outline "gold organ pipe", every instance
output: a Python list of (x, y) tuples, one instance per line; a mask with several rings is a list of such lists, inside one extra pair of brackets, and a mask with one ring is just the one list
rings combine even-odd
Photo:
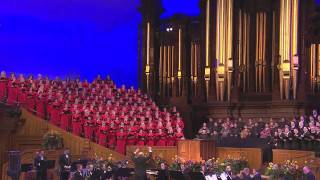
[(206, 15), (206, 49), (205, 64), (207, 66), (209, 66), (209, 52), (210, 46), (209, 42), (210, 36), (210, 0), (207, 0)]
[(178, 40), (179, 41), (178, 44), (179, 44), (178, 51), (179, 51), (178, 54), (178, 70), (181, 71), (181, 67), (182, 55), (181, 56), (182, 52), (182, 41), (181, 43), (182, 37), (182, 30), (180, 29), (179, 28), (178, 37), (179, 35)]
[(163, 93), (162, 89), (163, 79), (163, 66), (162, 68), (163, 64), (163, 54), (162, 56), (163, 51), (163, 47), (164, 46), (160, 45), (160, 50), (159, 65), (159, 86), (161, 96)]
[(194, 52), (195, 56), (194, 71), (194, 75), (197, 80), (197, 75), (198, 61), (199, 60), (198, 47), (200, 45), (195, 44), (195, 54)]
[(191, 79), (194, 80), (193, 77), (194, 79), (194, 44), (195, 43), (191, 42)]
[(168, 45), (168, 50), (167, 54), (168, 60), (168, 68), (167, 66), (168, 72), (168, 79), (170, 83), (171, 79), (171, 47), (172, 46)]
[(175, 58), (174, 59), (175, 55), (175, 46), (170, 47), (172, 48), (171, 55), (171, 59), (172, 63), (171, 61), (171, 67), (172, 81), (174, 81), (174, 75), (175, 77), (174, 70), (174, 66), (175, 68), (174, 64), (175, 60), (174, 62)]
[(150, 62), (150, 22), (148, 22), (147, 25), (147, 57), (146, 60), (147, 58), (146, 63), (148, 66)]
[(316, 45), (315, 46), (317, 50), (315, 51), (316, 53), (316, 57), (317, 69), (318, 67), (317, 72), (317, 77), (319, 77), (320, 75), (320, 45), (318, 44)]

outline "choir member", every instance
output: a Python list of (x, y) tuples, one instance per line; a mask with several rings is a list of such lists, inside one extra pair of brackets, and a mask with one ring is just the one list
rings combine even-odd
[(106, 146), (108, 131), (108, 126), (107, 128), (106, 123), (107, 122), (103, 121), (101, 127), (99, 129), (99, 136), (98, 140), (99, 138), (98, 143), (99, 145)]
[(72, 130), (73, 134), (78, 135), (76, 136), (81, 136), (82, 130), (82, 119), (78, 109), (77, 108), (72, 116)]
[(148, 146), (154, 146), (155, 144), (155, 134), (154, 134), (152, 129), (149, 129), (149, 131), (147, 135), (146, 136), (147, 141), (146, 144)]
[[(127, 140), (127, 145), (135, 145), (136, 143), (136, 130), (132, 130), (132, 129), (131, 125), (128, 129), (127, 135), (128, 133)], [(131, 122), (133, 122), (132, 120)]]
[(7, 94), (7, 88), (8, 80), (6, 74), (6, 72), (4, 71), (1, 72), (0, 83), (0, 101), (2, 101), (6, 98)]
[(108, 142), (108, 147), (112, 149), (115, 147), (116, 139), (116, 128), (113, 121), (112, 123), (111, 121), (110, 127), (108, 133), (108, 138), (107, 136)]
[(203, 123), (202, 127), (198, 130), (198, 138), (201, 139), (207, 139), (209, 134), (210, 134), (210, 132), (209, 128), (208, 128), (206, 123)]
[(167, 135), (161, 130), (163, 129), (158, 129), (158, 133), (156, 137), (157, 139), (156, 146), (166, 146), (167, 139)]
[(144, 131), (142, 130), (144, 129), (139, 129), (139, 131), (136, 136), (138, 137), (136, 137), (137, 141), (136, 145), (139, 146), (144, 146), (145, 144), (146, 135)]
[(61, 113), (60, 118), (61, 119), (60, 128), (66, 131), (68, 131), (70, 127), (71, 123), (71, 112), (67, 104), (66, 103)]
[(123, 131), (125, 130), (122, 128), (120, 128), (119, 132), (116, 133), (117, 138), (116, 147), (116, 151), (122, 154), (125, 154), (126, 143), (127, 133)]
[(91, 140), (93, 136), (94, 126), (93, 128), (94, 124), (94, 123), (91, 116), (85, 116), (84, 119), (84, 134), (85, 138), (89, 139), (90, 140)]

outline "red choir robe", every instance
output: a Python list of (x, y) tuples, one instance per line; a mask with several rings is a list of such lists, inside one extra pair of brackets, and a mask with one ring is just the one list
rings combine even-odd
[(99, 129), (99, 131), (98, 144), (105, 147), (107, 142), (108, 131), (108, 127), (106, 126), (101, 126)]
[(18, 100), (19, 104), (23, 107), (27, 107), (26, 105), (27, 97), (27, 93), (26, 88), (22, 87), (20, 89), (19, 87), (18, 94)]
[(72, 117), (72, 130), (73, 134), (80, 136), (81, 136), (82, 130), (82, 124), (81, 115), (79, 114), (74, 114)]
[(116, 128), (114, 127), (110, 127), (108, 134), (108, 138), (107, 136), (108, 142), (108, 148), (112, 148), (111, 149), (115, 147), (116, 139)]
[(129, 131), (128, 131), (127, 135), (128, 133), (127, 140), (127, 145), (135, 145), (136, 141), (136, 131), (131, 130)]
[(60, 128), (66, 131), (68, 131), (70, 129), (71, 125), (71, 120), (72, 116), (71, 115), (71, 111), (69, 109), (66, 109), (62, 110), (60, 118), (61, 119)]
[(157, 135), (157, 139), (156, 146), (166, 146), (167, 137), (165, 133), (161, 132), (163, 133), (158, 133)]
[(169, 146), (175, 146), (176, 141), (176, 137), (175, 137), (174, 133), (168, 133), (167, 138), (167, 140), (166, 145)]
[(31, 91), (27, 92), (26, 102), (26, 106), (29, 111), (34, 112), (35, 108), (35, 93), (34, 91), (30, 92)]
[(95, 134), (96, 142), (98, 142), (98, 139), (100, 135), (100, 131), (99, 130), (102, 125), (102, 121), (100, 120), (95, 120), (94, 132)]
[(146, 137), (147, 141), (146, 145), (149, 146), (154, 146), (155, 144), (155, 138), (156, 138), (154, 134), (155, 133), (151, 133), (149, 132)]
[(18, 89), (17, 85), (19, 85), (15, 82), (9, 81), (8, 86), (8, 96), (7, 103), (10, 105), (16, 104), (17, 102)]
[(136, 145), (139, 146), (144, 146), (145, 144), (146, 135), (143, 131), (142, 134), (140, 131), (137, 135), (137, 139), (136, 137), (137, 141)]
[(117, 138), (116, 147), (116, 151), (122, 154), (125, 154), (126, 144), (127, 133), (123, 132), (120, 132), (116, 133)]
[(86, 118), (85, 116), (84, 121), (84, 134), (85, 138), (89, 139), (91, 140), (93, 135), (94, 129), (94, 123), (92, 119), (90, 121), (87, 116)]
[(42, 94), (42, 97), (37, 97), (36, 100), (36, 108), (37, 114), (36, 112), (37, 116), (38, 116), (42, 118), (46, 117), (45, 116), (46, 99), (46, 95), (44, 94)]
[(54, 102), (52, 106), (53, 106), (53, 107), (50, 113), (50, 123), (55, 124), (53, 125), (59, 126), (60, 124), (60, 103), (56, 102)]
[(0, 78), (0, 101), (4, 100), (6, 98), (7, 94), (7, 86), (8, 82), (7, 78)]
[(181, 132), (179, 132), (181, 133), (177, 132), (174, 134), (175, 138), (175, 145), (176, 145), (178, 141), (182, 139), (184, 136), (185, 135)]

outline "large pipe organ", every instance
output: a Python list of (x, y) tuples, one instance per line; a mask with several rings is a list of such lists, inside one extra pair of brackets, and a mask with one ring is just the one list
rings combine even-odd
[(199, 4), (201, 12), (197, 18), (179, 14), (162, 20), (159, 13), (152, 13), (149, 9), (160, 8), (161, 0), (144, 0), (141, 9), (146, 8), (143, 12), (143, 23), (141, 27), (142, 36), (141, 55), (139, 66), (142, 66), (140, 73), (141, 88), (158, 101), (158, 103), (175, 105), (179, 107), (189, 107), (192, 113), (187, 112), (192, 125), (192, 120), (210, 116), (217, 118), (229, 116), (238, 117), (254, 117), (262, 114), (266, 117), (292, 116), (305, 113), (306, 107), (315, 105), (320, 89), (320, 42), (313, 42), (305, 38), (306, 29), (310, 8), (315, 5), (313, 0), (200, 0)]

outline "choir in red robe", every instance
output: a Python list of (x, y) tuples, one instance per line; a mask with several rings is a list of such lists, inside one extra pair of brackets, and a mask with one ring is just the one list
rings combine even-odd
[(174, 106), (171, 111), (164, 108), (162, 112), (151, 99), (139, 90), (136, 90), (132, 87), (128, 89), (124, 86), (117, 88), (115, 84), (109, 77), (104, 80), (99, 76), (91, 84), (86, 80), (82, 82), (78, 79), (74, 80), (69, 79), (65, 80), (44, 78), (40, 74), (35, 80), (31, 75), (26, 81), (21, 74), (17, 79), (13, 73), (8, 79), (5, 72), (1, 72), (0, 83), (0, 100), (11, 105), (18, 104), (42, 118), (48, 119), (50, 123), (55, 125), (78, 136), (83, 136), (88, 139), (92, 140), (103, 146), (114, 149), (119, 152), (124, 154), (127, 145), (150, 146), (172, 146), (176, 145), (176, 141), (184, 138), (183, 133), (184, 123)]

